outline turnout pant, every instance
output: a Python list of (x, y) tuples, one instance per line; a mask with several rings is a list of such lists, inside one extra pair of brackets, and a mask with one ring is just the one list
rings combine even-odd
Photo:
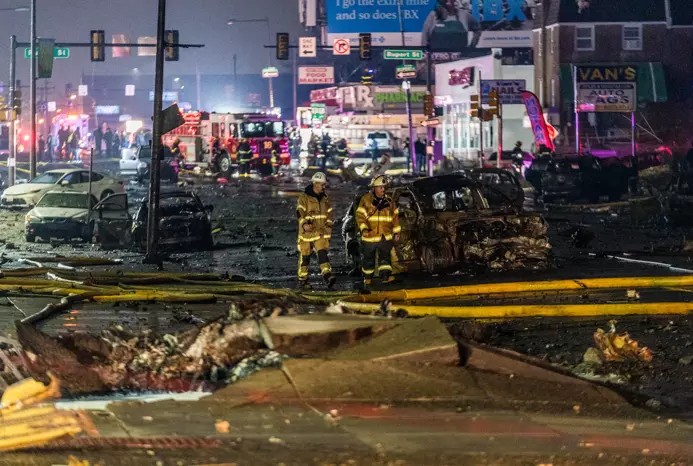
[(309, 266), (312, 253), (314, 251), (316, 252), (321, 273), (324, 276), (329, 276), (332, 271), (328, 256), (329, 244), (329, 240), (321, 238), (313, 242), (299, 241), (298, 244), (299, 255), (298, 276), (298, 280), (307, 280), (309, 276)]
[(377, 242), (361, 241), (362, 257), (362, 271), (365, 278), (371, 278), (376, 272), (380, 277), (385, 273), (392, 273), (391, 258), (391, 251), (393, 247), (393, 242), (383, 239)]

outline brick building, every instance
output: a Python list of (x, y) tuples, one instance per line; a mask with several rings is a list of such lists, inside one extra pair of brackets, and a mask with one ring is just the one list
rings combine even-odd
[[(553, 125), (562, 129), (559, 143), (566, 146), (575, 145), (573, 65), (633, 65), (637, 70), (637, 121), (640, 128), (648, 128), (660, 138), (663, 130), (651, 127), (650, 122), (658, 113), (670, 111), (680, 113), (677, 106), (693, 102), (693, 0), (581, 0), (544, 0), (537, 10), (533, 42), (535, 73), (535, 89)], [(593, 142), (606, 143), (609, 139), (623, 137), (624, 126), (629, 126), (629, 119), (621, 113), (580, 114), (581, 137), (588, 145)], [(639, 136), (646, 137), (646, 131), (639, 131)]]

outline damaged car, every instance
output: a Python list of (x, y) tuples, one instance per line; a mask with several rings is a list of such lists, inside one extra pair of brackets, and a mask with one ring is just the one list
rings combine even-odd
[[(88, 196), (87, 192), (75, 191), (50, 191), (41, 197), (37, 204), (25, 217), (25, 238), (27, 242), (35, 242), (37, 238), (48, 241), (55, 238), (67, 241), (77, 238), (90, 243), (95, 236), (97, 244), (103, 240), (115, 244), (123, 245), (122, 240), (128, 241), (124, 231), (128, 229), (131, 222), (126, 194), (113, 194), (98, 203), (94, 195)], [(106, 232), (112, 233), (107, 236)]]
[[(205, 206), (195, 193), (188, 191), (161, 192), (159, 214), (159, 245), (165, 248), (175, 248), (186, 246), (202, 250), (208, 250), (212, 248), (214, 243), (212, 233), (211, 213), (214, 207), (210, 205)], [(146, 246), (147, 232), (148, 198), (144, 198), (141, 202), (135, 215), (132, 227), (132, 238), (135, 248), (140, 249)]]
[[(548, 266), (550, 250), (545, 219), (538, 214), (522, 212), (512, 200), (498, 191), (491, 191), (480, 181), (467, 174), (460, 173), (425, 178), (409, 184), (389, 188), (387, 193), (399, 207), (402, 230), (399, 241), (395, 246), (396, 263), (395, 270), (399, 272), (422, 271), (430, 273), (459, 270), (507, 270), (544, 268)], [(358, 205), (359, 195), (344, 217), (342, 232), (347, 254), (355, 267), (359, 264), (359, 239), (354, 220), (354, 205)], [(498, 195), (491, 203), (484, 192), (492, 192)]]

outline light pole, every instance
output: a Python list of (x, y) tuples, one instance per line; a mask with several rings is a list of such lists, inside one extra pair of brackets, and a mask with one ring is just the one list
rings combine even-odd
[[(268, 45), (272, 44), (271, 43), (271, 35), (269, 18), (265, 17), (266, 18), (244, 19), (238, 19), (232, 18), (227, 21), (227, 25), (232, 26), (239, 23), (265, 23), (266, 27), (267, 27)], [(269, 104), (270, 108), (274, 108), (274, 99), (273, 82), (273, 78), (267, 78), (268, 80)], [(272, 49), (268, 49), (268, 66), (272, 65), (271, 64)]]
[(36, 44), (37, 40), (36, 23), (36, 0), (31, 0), (30, 7), (30, 32), (31, 36), (30, 43), (30, 94), (30, 116), (31, 120), (30, 125), (30, 135), (31, 139), (30, 144), (30, 179), (36, 178), (36, 143), (36, 91), (37, 69), (37, 61)]
[[(411, 84), (409, 80), (405, 79), (402, 84), (403, 87), (406, 93), (406, 110), (408, 121), (409, 143), (407, 158), (408, 160), (407, 166), (409, 171), (413, 172), (416, 171), (416, 161), (415, 144), (414, 144), (416, 137), (412, 119), (411, 96)], [(402, 46), (403, 48), (406, 46), (405, 41), (405, 34), (403, 17), (402, 12), (402, 0), (398, 0), (397, 4)], [(407, 64), (404, 59), (401, 64)]]

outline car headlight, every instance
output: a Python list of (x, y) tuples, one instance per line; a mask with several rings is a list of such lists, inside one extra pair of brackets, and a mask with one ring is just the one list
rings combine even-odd
[(34, 213), (30, 212), (26, 214), (25, 218), (25, 222), (28, 223), (40, 221), (42, 218), (38, 215)]
[(85, 211), (85, 212), (77, 214), (72, 217), (72, 220), (74, 220), (78, 222), (84, 222), (86, 221), (88, 216), (88, 212)]

